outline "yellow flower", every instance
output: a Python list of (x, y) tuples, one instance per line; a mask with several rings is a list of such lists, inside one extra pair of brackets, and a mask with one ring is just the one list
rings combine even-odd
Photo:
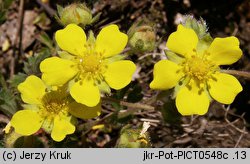
[(202, 44), (199, 40), (194, 30), (185, 27), (181, 25), (179, 25), (176, 32), (172, 33), (169, 37), (166, 45), (171, 52), (170, 60), (172, 58), (174, 62), (167, 60), (162, 60), (155, 64), (153, 74), (154, 74), (154, 78), (150, 85), (151, 89), (159, 89), (161, 90), (175, 88), (176, 104), (178, 111), (183, 115), (197, 114), (202, 115), (206, 113), (210, 103), (211, 97), (221, 103), (226, 104), (232, 103), (238, 93), (242, 91), (242, 86), (235, 77), (221, 72), (219, 66), (222, 65), (228, 65), (234, 63), (239, 60), (242, 55), (242, 51), (239, 47), (239, 42), (236, 37), (216, 38), (213, 41), (210, 45)]
[(40, 68), (42, 73), (42, 79), (49, 85), (55, 86), (58, 85), (62, 85), (69, 82), (69, 90), (72, 97), (79, 103), (92, 107), (98, 104), (100, 100), (100, 90), (110, 91), (110, 87), (117, 90), (122, 88), (129, 84), (136, 67), (134, 63), (128, 60), (120, 60), (121, 58), (118, 54), (122, 52), (126, 45), (128, 38), (126, 34), (120, 32), (117, 25), (109, 25), (101, 30), (96, 39), (90, 37), (87, 41), (85, 33), (78, 25), (70, 24), (63, 29), (56, 32), (55, 38), (60, 48), (64, 51), (61, 56), (63, 58), (53, 57), (46, 59), (41, 63)]
[(30, 135), (36, 133), (42, 127), (46, 132), (51, 133), (51, 137), (56, 141), (60, 141), (64, 139), (66, 135), (74, 133), (75, 127), (73, 123), (74, 119), (72, 115), (79, 118), (86, 119), (95, 117), (100, 114), (101, 106), (99, 105), (93, 108), (88, 107), (84, 105), (77, 103), (71, 98), (67, 95), (63, 88), (53, 89), (52, 91), (51, 87), (47, 87), (41, 79), (33, 75), (31, 75), (22, 83), (18, 87), (19, 92), (20, 90), (22, 100), (26, 103), (28, 103), (24, 105), (25, 110), (21, 110), (14, 114), (11, 120), (11, 124), (15, 129), (16, 132), (22, 135)]

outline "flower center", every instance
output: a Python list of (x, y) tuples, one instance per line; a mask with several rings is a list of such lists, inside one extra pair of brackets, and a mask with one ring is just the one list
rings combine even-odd
[(187, 59), (184, 63), (184, 71), (187, 75), (193, 79), (200, 81), (203, 81), (208, 79), (213, 71), (215, 70), (215, 65), (214, 65), (209, 61), (206, 59), (201, 58), (197, 56), (192, 56), (191, 58)]
[(98, 55), (92, 54), (94, 55), (86, 55), (82, 58), (80, 58), (80, 66), (81, 66), (83, 71), (86, 72), (94, 73), (98, 71), (99, 71), (100, 67), (101, 69), (102, 60), (100, 56)]
[(83, 78), (93, 79), (98, 81), (103, 79), (102, 75), (106, 69), (107, 67), (107, 66), (102, 53), (98, 52), (96, 52), (94, 48), (90, 45), (88, 46), (86, 46), (86, 50), (83, 54), (83, 55), (77, 58), (79, 73), (79, 79), (85, 79)]
[(42, 104), (41, 109), (40, 111), (42, 116), (45, 118), (53, 119), (56, 115), (58, 115), (62, 113), (67, 114), (67, 109), (66, 107), (67, 101), (64, 100), (62, 94), (61, 95), (59, 91), (52, 91), (45, 94), (42, 99)]

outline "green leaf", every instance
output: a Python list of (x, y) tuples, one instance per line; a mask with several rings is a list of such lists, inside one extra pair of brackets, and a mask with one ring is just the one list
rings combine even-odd
[(178, 126), (180, 125), (181, 117), (182, 117), (180, 113), (178, 111), (175, 104), (175, 100), (172, 98), (173, 96), (172, 94), (173, 90), (166, 90), (168, 91), (163, 91), (158, 94), (157, 99), (158, 101), (162, 102), (162, 105), (160, 105), (156, 106), (156, 110), (159, 110), (161, 113), (163, 117), (164, 121), (172, 125), (176, 125)]
[(29, 58), (28, 57), (28, 61), (24, 63), (24, 67), (23, 69), (26, 74), (29, 75), (33, 74), (36, 75), (40, 74), (39, 64), (40, 66), (40, 64), (44, 59), (49, 57), (51, 53), (51, 52), (48, 48), (44, 48), (39, 51), (41, 52), (39, 52), (33, 56)]
[(5, 12), (4, 11), (0, 11), (0, 24), (2, 24), (5, 20), (6, 19)]
[(44, 146), (40, 139), (36, 136), (32, 135), (30, 136), (22, 136), (17, 139), (16, 140), (13, 144), (13, 147), (16, 148), (43, 148)]
[(7, 84), (4, 77), (2, 73), (0, 73), (0, 85), (5, 89), (7, 89)]
[(165, 54), (169, 60), (174, 62), (178, 64), (182, 63), (182, 62), (186, 59), (182, 57), (177, 54), (175, 54), (175, 53), (168, 50), (163, 51), (165, 52)]
[(57, 4), (57, 6), (56, 4), (57, 10), (59, 16), (60, 18), (63, 10), (63, 7), (62, 6)]
[(28, 75), (27, 75), (23, 73), (21, 73), (19, 72), (18, 74), (14, 75), (14, 77), (13, 78), (9, 80), (10, 86), (14, 88), (18, 88), (16, 87), (26, 79)]
[(163, 106), (158, 106), (157, 109), (161, 111), (164, 121), (168, 123), (173, 125), (173, 124), (178, 126), (179, 124), (180, 126), (181, 119), (181, 115), (177, 110), (175, 103), (176, 102), (172, 99), (169, 99), (169, 101), (164, 103)]
[(0, 92), (0, 111), (2, 111), (5, 115), (12, 116), (18, 109), (17, 103), (16, 100), (16, 96), (10, 91), (12, 90), (6, 89), (1, 89)]
[(142, 90), (141, 86), (140, 86), (137, 84), (135, 84), (132, 89), (133, 90), (129, 92), (127, 97), (127, 101), (130, 102), (135, 103), (140, 101), (140, 99), (141, 101), (143, 97)]
[(54, 49), (53, 42), (51, 38), (49, 37), (47, 33), (43, 32), (38, 36), (38, 38), (37, 39), (43, 44), (47, 46), (47, 47), (51, 49), (52, 52)]
[(92, 18), (91, 23), (92, 24), (98, 21), (99, 20), (102, 13), (100, 12)]
[[(114, 95), (113, 93), (112, 98), (119, 100), (122, 100), (126, 94), (130, 87), (129, 85), (124, 88), (120, 90), (114, 91)], [(114, 108), (118, 111), (124, 108), (119, 104), (120, 103), (114, 102), (112, 103), (111, 103), (113, 107)]]
[(130, 87), (130, 85), (127, 85), (126, 87), (120, 90), (117, 90), (113, 96), (112, 97), (119, 100), (123, 99)]
[(0, 24), (2, 24), (6, 19), (6, 12), (14, 0), (1, 0), (0, 3)]
[(5, 9), (9, 8), (12, 3), (14, 0), (4, 0), (4, 7)]

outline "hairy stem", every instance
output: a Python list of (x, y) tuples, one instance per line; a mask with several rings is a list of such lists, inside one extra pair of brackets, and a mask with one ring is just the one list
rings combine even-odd
[(246, 78), (250, 80), (250, 72), (243, 71), (233, 70), (221, 70), (221, 72), (226, 73), (237, 76), (240, 76)]
[(137, 110), (141, 109), (148, 110), (152, 110), (156, 109), (152, 106), (144, 104), (138, 103), (131, 103), (123, 101), (121, 101), (111, 98), (106, 97), (101, 99), (104, 99), (102, 100), (108, 102), (112, 102), (119, 103), (121, 106), (125, 106), (130, 108), (139, 109)]
[[(127, 106), (125, 107), (132, 108), (125, 111), (119, 111), (118, 116), (118, 118), (122, 118), (128, 115), (138, 111), (139, 110), (153, 110), (156, 108), (154, 107), (149, 105), (138, 103), (132, 103), (126, 102), (111, 98), (107, 97), (105, 97), (101, 99), (103, 100), (103, 101), (112, 103), (113, 102), (118, 103), (122, 106)], [(90, 128), (98, 124), (111, 117), (115, 114), (117, 114), (117, 112), (113, 112), (106, 115), (106, 116), (101, 119), (90, 122), (88, 122), (79, 126), (78, 129), (80, 131), (85, 130), (85, 134), (87, 133), (92, 129)]]

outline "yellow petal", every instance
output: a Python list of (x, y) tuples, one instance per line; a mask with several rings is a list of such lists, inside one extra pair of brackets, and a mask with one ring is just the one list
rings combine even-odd
[(194, 55), (194, 49), (196, 49), (198, 42), (198, 38), (196, 34), (192, 29), (184, 27), (183, 25), (178, 25), (177, 31), (172, 33), (168, 38), (166, 46), (172, 51), (181, 55), (185, 57), (190, 57), (193, 53)]
[(239, 60), (242, 55), (242, 52), (240, 48), (239, 47), (239, 40), (235, 37), (231, 36), (233, 37), (219, 38), (215, 38), (208, 49), (208, 52), (209, 54), (207, 58), (215, 63), (215, 64), (220, 65), (229, 65)]
[(66, 135), (74, 133), (75, 129), (75, 127), (70, 121), (70, 120), (62, 118), (62, 117), (57, 116), (56, 118), (55, 116), (53, 129), (51, 135), (51, 136), (53, 140), (59, 142), (63, 140), (66, 136)]
[(44, 96), (46, 87), (43, 81), (39, 78), (33, 75), (32, 75), (28, 77), (27, 77), (25, 81), (18, 85), (18, 89), (21, 94), (21, 97), (24, 102), (30, 104), (40, 104), (41, 102), (42, 97)]
[(189, 84), (181, 88), (179, 92), (177, 94), (176, 101), (176, 105), (178, 110), (180, 114), (185, 115), (192, 115), (194, 114), (203, 115), (207, 113), (210, 101), (208, 96), (204, 90), (202, 92), (194, 82), (190, 82)]
[(74, 102), (70, 104), (69, 105), (69, 112), (74, 116), (78, 118), (85, 119), (89, 119), (94, 118), (100, 115), (101, 113), (101, 104), (100, 102), (97, 106), (91, 107), (85, 106), (85, 105)]
[(39, 130), (40, 129), (43, 122), (43, 120), (37, 112), (30, 110), (21, 110), (17, 112), (16, 112), (13, 116), (11, 120), (11, 124), (15, 129), (16, 133), (18, 133), (24, 135), (29, 135), (33, 134)]
[(108, 66), (107, 70), (104, 75), (105, 80), (111, 88), (119, 90), (117, 89), (119, 89), (123, 88), (129, 84), (131, 82), (132, 76), (134, 73), (136, 69), (136, 68), (135, 64), (131, 61), (127, 60), (120, 60), (122, 61), (117, 61), (110, 64)]
[(114, 25), (109, 25), (103, 28), (98, 35), (96, 41), (96, 51), (104, 53), (105, 58), (106, 57), (109, 57), (121, 53), (125, 47), (127, 43), (128, 39), (127, 35), (119, 31), (119, 30), (118, 26), (113, 24)]
[(180, 66), (175, 63), (168, 60), (162, 60), (158, 62), (154, 65), (154, 67), (153, 74), (154, 78), (152, 82), (150, 84), (150, 88), (154, 89), (158, 89), (163, 90), (172, 88), (177, 85), (177, 84), (184, 74), (183, 73), (181, 70), (181, 66)]
[(82, 55), (85, 49), (84, 44), (85, 46), (86, 40), (86, 35), (82, 28), (78, 26), (75, 24), (69, 24), (63, 29), (62, 30), (58, 30), (55, 35), (55, 38), (58, 45), (61, 49), (70, 53), (74, 55)]
[(56, 57), (50, 57), (41, 62), (40, 67), (40, 69), (43, 74), (42, 75), (42, 79), (49, 85), (62, 85), (69, 81), (70, 80), (76, 75), (78, 71), (75, 63), (69, 60), (63, 59)]
[(92, 80), (81, 80), (72, 85), (72, 87), (70, 89), (70, 93), (73, 98), (74, 98), (76, 102), (86, 105), (90, 107), (96, 106), (100, 101), (100, 92), (98, 88), (94, 83)]
[(234, 100), (237, 94), (242, 91), (242, 87), (238, 80), (233, 76), (228, 74), (222, 73), (215, 73), (212, 78), (208, 81), (209, 88), (209, 92), (212, 97), (219, 102), (225, 104), (231, 104)]

